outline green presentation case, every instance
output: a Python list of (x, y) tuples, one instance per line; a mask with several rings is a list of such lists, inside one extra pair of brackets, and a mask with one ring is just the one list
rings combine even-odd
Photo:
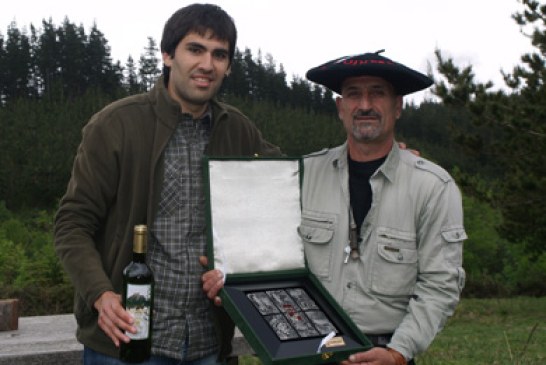
[[(297, 232), (301, 219), (301, 181), (303, 173), (302, 159), (298, 157), (261, 158), (218, 158), (206, 157), (204, 163), (209, 267), (222, 270), (225, 274), (225, 286), (219, 293), (225, 309), (264, 365), (321, 364), (336, 363), (347, 359), (350, 354), (370, 349), (373, 345), (354, 323), (307, 267), (305, 259), (303, 243)], [(325, 345), (320, 345), (328, 334), (335, 337)]]

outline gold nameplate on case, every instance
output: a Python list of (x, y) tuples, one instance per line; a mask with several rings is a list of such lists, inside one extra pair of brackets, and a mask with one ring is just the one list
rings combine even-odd
[(326, 341), (325, 347), (334, 347), (345, 346), (345, 342), (343, 339), (343, 337), (335, 337), (333, 338), (327, 342)]

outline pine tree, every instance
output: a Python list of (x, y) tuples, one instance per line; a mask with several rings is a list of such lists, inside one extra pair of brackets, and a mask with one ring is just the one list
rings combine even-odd
[(51, 19), (48, 21), (42, 20), (42, 28), (41, 32), (35, 32), (33, 43), (35, 57), (36, 71), (35, 79), (40, 88), (38, 91), (40, 95), (52, 95), (55, 91), (59, 89), (61, 75), (60, 72), (61, 67), (60, 62), (60, 45), (57, 40), (57, 31)]
[(30, 81), (31, 77), (30, 72), (31, 59), (30, 46), (28, 35), (18, 29), (16, 23), (12, 22), (8, 29), (2, 59), (2, 74), (1, 91), (4, 101), (21, 97), (28, 97), (32, 95), (30, 88)]
[(137, 73), (137, 69), (132, 56), (129, 56), (126, 63), (124, 79), (124, 87), (127, 93), (131, 95), (142, 92), (144, 88), (139, 82)]
[(108, 42), (101, 31), (97, 28), (96, 24), (93, 24), (88, 39), (86, 46), (86, 63), (89, 67), (85, 73), (88, 78), (88, 87), (97, 87), (104, 93), (115, 96), (118, 89), (120, 89), (120, 85), (123, 78), (122, 69), (118, 61), (116, 64), (112, 64), (111, 51)]
[(59, 47), (59, 65), (60, 79), (63, 95), (66, 97), (82, 96), (87, 88), (89, 79), (84, 71), (93, 67), (93, 65), (87, 63), (86, 50), (87, 37), (82, 25), (78, 26), (71, 22), (66, 17), (61, 27), (57, 28), (57, 43)]
[(515, 67), (512, 73), (505, 73), (504, 78), (509, 91), (491, 91), (492, 83), (475, 83), (471, 65), (461, 70), (451, 60), (442, 58), (441, 51), (437, 51), (438, 69), (444, 80), (437, 83), (434, 92), (448, 105), (463, 107), (471, 113), (476, 131), (463, 137), (462, 140), (467, 148), (495, 159), (500, 177), (498, 182), (499, 188), (492, 197), (492, 202), (502, 210), (503, 222), (500, 228), (503, 235), (513, 241), (523, 243), (526, 251), (532, 255), (537, 255), (544, 251), (544, 243), (546, 239), (546, 122), (546, 41), (546, 5), (541, 5), (537, 0), (521, 0), (525, 10), (512, 16), (522, 28), (524, 35), (526, 30), (531, 29), (531, 33), (527, 35), (537, 51), (521, 56), (522, 64)]
[(148, 90), (152, 88), (156, 80), (160, 76), (161, 72), (158, 66), (159, 64), (159, 59), (157, 55), (159, 50), (155, 41), (152, 37), (148, 37), (148, 44), (145, 48), (145, 52), (141, 56), (139, 62), (140, 66), (139, 70), (140, 76), (141, 81), (145, 89)]

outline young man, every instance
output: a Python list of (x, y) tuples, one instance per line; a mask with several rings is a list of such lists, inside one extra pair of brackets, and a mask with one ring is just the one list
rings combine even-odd
[(131, 318), (121, 305), (122, 271), (132, 258), (132, 237), (134, 224), (147, 224), (150, 230), (147, 259), (156, 277), (152, 357), (146, 364), (182, 364), (203, 365), (212, 364), (229, 352), (232, 327), (219, 326), (220, 314), (202, 293), (200, 279), (203, 269), (198, 260), (205, 252), (205, 224), (201, 161), (203, 154), (236, 156), (275, 155), (280, 153), (278, 148), (265, 141), (253, 123), (233, 107), (217, 102), (214, 98), (229, 71), (235, 50), (236, 28), (230, 16), (216, 5), (196, 4), (177, 10), (165, 24), (161, 44), (164, 66), (163, 75), (149, 92), (114, 102), (93, 116), (83, 131), (83, 138), (76, 155), (72, 175), (56, 216), (55, 233), (56, 252), (75, 285), (75, 313), (78, 323), (77, 338), (84, 346), (84, 364), (122, 364), (117, 358), (120, 342), (130, 341), (125, 332), (135, 330)]
[[(317, 152), (306, 157), (302, 190), (302, 222), (298, 230), (304, 244), (306, 258), (310, 269), (324, 285), (357, 325), (370, 339), (375, 347), (368, 351), (351, 355), (344, 365), (355, 364), (396, 365), (413, 363), (413, 358), (428, 347), (454, 310), (464, 285), (465, 273), (462, 267), (462, 248), (466, 235), (463, 225), (461, 194), (451, 176), (442, 168), (408, 150), (401, 149), (395, 140), (394, 126), (402, 111), (404, 95), (429, 87), (433, 82), (426, 76), (374, 52), (334, 60), (307, 71), (307, 77), (341, 95), (336, 101), (339, 116), (347, 133), (347, 141), (338, 147)], [(203, 289), (217, 305), (221, 304), (216, 294), (223, 285), (223, 275), (216, 269), (203, 275)]]

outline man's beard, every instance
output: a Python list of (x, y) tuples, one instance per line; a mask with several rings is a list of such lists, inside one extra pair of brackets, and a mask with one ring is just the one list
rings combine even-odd
[[(363, 110), (359, 109), (356, 113), (353, 114), (352, 123), (352, 134), (355, 140), (362, 142), (366, 142), (375, 140), (379, 136), (381, 132), (380, 127), (382, 123), (382, 115), (370, 109), (368, 110)], [(361, 120), (358, 118), (371, 118), (369, 117), (375, 118), (372, 120), (369, 119), (365, 120)]]

